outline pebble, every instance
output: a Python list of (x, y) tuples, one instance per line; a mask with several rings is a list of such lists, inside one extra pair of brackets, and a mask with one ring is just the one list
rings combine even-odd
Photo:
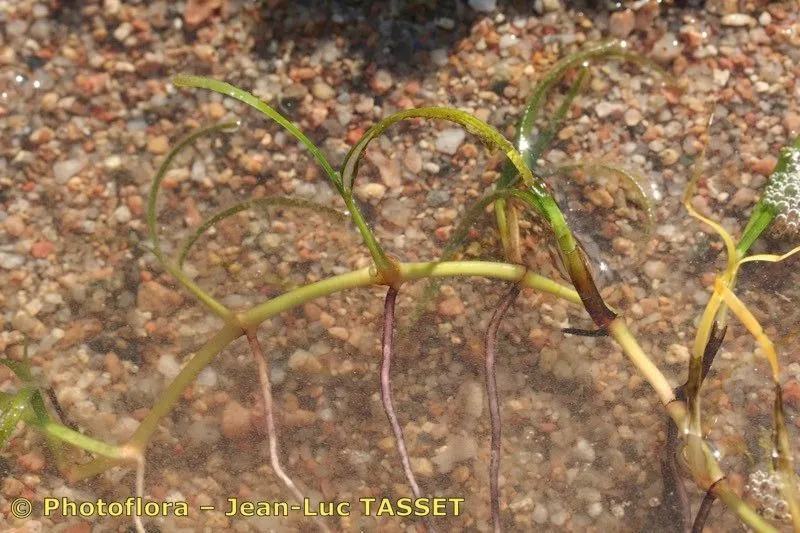
[(296, 349), (290, 357), (287, 363), (288, 367), (293, 370), (311, 373), (319, 373), (322, 371), (323, 367), (317, 358), (309, 351), (302, 349)]
[(426, 196), (426, 201), (429, 206), (434, 207), (438, 207), (443, 205), (449, 202), (450, 198), (450, 192), (443, 190), (431, 190)]
[(52, 140), (54, 136), (54, 132), (50, 127), (44, 126), (39, 128), (32, 133), (29, 138), (30, 142), (37, 145), (46, 143)]
[(631, 108), (624, 112), (624, 118), (626, 125), (632, 127), (637, 125), (642, 121), (642, 115), (639, 109)]
[(437, 151), (450, 155), (456, 154), (459, 148), (466, 138), (466, 133), (464, 129), (460, 128), (449, 128), (440, 132), (435, 141), (435, 147)]
[(149, 138), (147, 142), (147, 150), (151, 153), (157, 155), (161, 155), (167, 153), (169, 150), (169, 139), (164, 135), (160, 135), (153, 137)]
[(378, 183), (371, 182), (358, 186), (359, 196), (363, 198), (370, 199), (381, 199), (385, 194), (387, 189), (385, 185)]
[(332, 99), (335, 95), (335, 91), (331, 86), (324, 82), (316, 82), (312, 87), (312, 95), (316, 98), (320, 100), (326, 101)]
[(407, 199), (399, 199), (389, 198), (382, 205), (381, 214), (385, 220), (393, 224), (398, 227), (403, 227), (408, 224), (412, 215), (412, 210)]
[(561, 5), (560, 0), (534, 0), (534, 9), (537, 13), (542, 14), (557, 11), (561, 9)]
[(18, 310), (11, 320), (12, 327), (30, 337), (36, 339), (40, 339), (43, 337), (47, 330), (46, 326), (39, 320), (31, 316), (26, 311)]
[(594, 502), (587, 506), (587, 513), (590, 517), (595, 518), (599, 517), (603, 513), (603, 508), (602, 503), (598, 502)]
[(587, 194), (587, 198), (594, 204), (604, 208), (608, 209), (614, 206), (614, 199), (609, 192), (605, 189), (593, 189)]
[(745, 27), (743, 26), (753, 27), (757, 25), (758, 23), (755, 18), (754, 18), (749, 15), (741, 13), (731, 13), (733, 14), (724, 15), (721, 20), (721, 24), (724, 26), (737, 27)]
[(532, 514), (532, 518), (535, 523), (542, 525), (548, 522), (549, 514), (545, 505), (541, 503), (536, 503)]
[(14, 215), (12, 215), (7, 217), (4, 223), (5, 230), (10, 236), (14, 237), (18, 237), (22, 235), (25, 229), (25, 224), (21, 217)]
[(114, 216), (118, 223), (126, 223), (131, 221), (132, 216), (129, 208), (125, 205), (120, 205), (114, 212)]
[(376, 72), (371, 81), (370, 86), (373, 91), (380, 95), (384, 94), (392, 88), (394, 82), (391, 74), (389, 71), (381, 69)]
[(596, 105), (595, 109), (598, 117), (601, 118), (605, 118), (612, 115), (621, 115), (625, 110), (625, 105), (621, 103), (601, 102)]
[(440, 172), (441, 168), (439, 165), (431, 161), (430, 161), (423, 163), (423, 169), (427, 172), (431, 174), (437, 174)]
[(221, 419), (221, 427), (222, 435), (229, 439), (235, 439), (248, 436), (252, 427), (252, 419), (250, 411), (234, 400), (230, 400), (225, 406), (222, 412)]
[(362, 96), (360, 100), (355, 104), (354, 108), (358, 113), (364, 114), (371, 113), (375, 106), (375, 102), (373, 97), (367, 96)]
[(85, 160), (72, 159), (58, 162), (53, 165), (53, 172), (55, 181), (59, 184), (64, 184), (71, 178), (81, 171), (85, 164)]
[(474, 10), (481, 13), (490, 13), (496, 9), (497, 0), (468, 0), (468, 5)]
[(559, 509), (550, 516), (550, 520), (552, 524), (556, 526), (560, 526), (564, 525), (569, 517), (569, 515), (564, 509)]
[(764, 157), (754, 160), (750, 165), (753, 171), (764, 176), (769, 176), (772, 172), (777, 164), (777, 157), (770, 155), (765, 155)]
[(793, 112), (787, 112), (784, 118), (784, 126), (787, 131), (791, 136), (795, 136), (800, 134), (800, 114)]
[(48, 257), (54, 250), (55, 246), (48, 241), (39, 241), (33, 244), (31, 248), (31, 255), (38, 259), (44, 259)]
[(579, 460), (584, 461), (588, 463), (593, 463), (596, 457), (596, 453), (593, 447), (587, 440), (583, 438), (579, 438), (576, 443), (575, 448), (576, 456)]
[(407, 150), (404, 156), (403, 160), (403, 164), (407, 170), (414, 174), (419, 174), (422, 169), (422, 159), (417, 150), (412, 147)]
[(186, 23), (189, 27), (194, 27), (198, 26), (204, 22), (218, 9), (223, 5), (224, 0), (189, 0), (184, 7), (183, 16)]
[(665, 279), (668, 273), (668, 267), (666, 263), (662, 261), (658, 260), (653, 260), (645, 262), (643, 268), (644, 273), (651, 279)]
[(730, 204), (735, 207), (746, 207), (754, 203), (755, 199), (757, 195), (756, 191), (748, 187), (743, 187), (738, 189), (731, 199)]
[(500, 38), (499, 45), (500, 49), (505, 49), (519, 42), (519, 38), (513, 34), (505, 34)]
[(114, 30), (113, 34), (114, 38), (119, 41), (123, 41), (132, 34), (133, 30), (133, 26), (127, 22), (123, 22)]
[(667, 167), (674, 165), (678, 161), (680, 157), (680, 152), (676, 149), (672, 148), (668, 148), (661, 151), (659, 155), (661, 159), (662, 164)]
[(657, 61), (663, 63), (668, 63), (681, 55), (683, 47), (673, 33), (667, 32), (659, 39), (654, 44), (650, 56)]
[(183, 301), (183, 297), (180, 293), (167, 288), (155, 281), (147, 281), (140, 284), (137, 293), (137, 306), (140, 311), (149, 311), (161, 314), (167, 314), (175, 311), (179, 308)]
[(456, 296), (448, 298), (439, 303), (438, 308), (440, 313), (446, 316), (457, 316), (463, 313), (465, 308), (464, 304), (460, 298)]
[(157, 367), (158, 371), (166, 378), (171, 381), (176, 375), (177, 376), (181, 369), (180, 365), (174, 356), (170, 354), (164, 354), (158, 359)]
[(343, 327), (339, 326), (335, 326), (335, 327), (328, 329), (328, 333), (335, 338), (345, 342), (349, 339), (349, 333), (347, 329)]
[(112, 377), (116, 378), (122, 376), (124, 372), (124, 367), (121, 362), (119, 357), (116, 353), (112, 352), (108, 352), (104, 358), (104, 365), (106, 370)]
[(635, 27), (635, 15), (631, 9), (625, 9), (625, 10), (614, 12), (609, 19), (609, 30), (611, 34), (618, 38), (623, 39), (627, 38), (631, 34)]
[(25, 263), (25, 259), (23, 256), (6, 252), (0, 251), (0, 268), (4, 269), (9, 270), (15, 269), (21, 266)]

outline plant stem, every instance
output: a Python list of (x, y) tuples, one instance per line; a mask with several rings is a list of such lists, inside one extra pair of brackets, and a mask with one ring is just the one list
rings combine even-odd
[(717, 499), (711, 488), (705, 494), (692, 526), (691, 533), (702, 533), (714, 502)]
[[(656, 391), (662, 403), (678, 428), (683, 428), (687, 414), (685, 403), (681, 401), (676, 401), (673, 391), (663, 375), (644, 353), (636, 340), (629, 331), (622, 318), (617, 318), (609, 324), (608, 329), (611, 334), (618, 342), (627, 356)], [(740, 519), (756, 531), (763, 533), (776, 533), (775, 529), (770, 525), (734, 493), (726, 480), (717, 478), (714, 488), (715, 494), (739, 515)], [(709, 448), (704, 447), (704, 459), (707, 465), (706, 471), (719, 470), (718, 464), (711, 453)]]
[(233, 341), (241, 335), (242, 331), (226, 324), (216, 335), (195, 354), (162, 394), (158, 401), (144, 418), (132, 437), (130, 441), (131, 446), (143, 450), (150, 438), (157, 428), (158, 423), (162, 417), (169, 413), (184, 391), (194, 380), (201, 371), (210, 363), (212, 359)]
[(495, 367), (495, 349), (499, 327), (503, 318), (520, 293), (520, 286), (515, 283), (494, 313), (487, 328), (485, 339), (485, 378), (489, 408), (491, 428), (491, 452), (489, 473), (490, 477), (490, 499), (493, 533), (501, 533), (500, 510), (499, 473), (501, 453), (501, 417)]
[[(503, 263), (475, 261), (403, 263), (398, 264), (400, 280), (404, 282), (425, 278), (432, 278), (466, 276), (477, 276), (518, 282), (525, 286), (565, 299), (573, 303), (580, 304), (580, 299), (575, 291), (550, 279), (528, 271), (525, 267)], [(281, 312), (312, 300), (344, 290), (373, 285), (378, 281), (368, 267), (359, 270), (329, 278), (300, 288), (272, 299), (242, 314), (239, 320), (243, 327), (252, 327)]]
[(47, 420), (42, 425), (38, 426), (46, 435), (93, 453), (112, 459), (123, 459), (125, 455), (124, 448), (117, 446), (111, 445), (98, 441), (51, 420)]
[[(210, 362), (218, 354), (234, 340), (243, 334), (242, 328), (251, 328), (280, 313), (309, 301), (348, 289), (371, 286), (377, 282), (369, 267), (359, 270), (337, 276), (299, 288), (268, 301), (238, 316), (237, 322), (241, 327), (228, 323), (205, 345), (197, 352), (170, 384), (139, 426), (130, 441), (130, 446), (143, 451), (158, 426), (159, 420), (170, 411), (180, 398), (184, 390)], [(471, 261), (458, 261), (441, 263), (428, 262), (398, 264), (401, 281), (407, 281), (430, 277), (479, 276), (518, 282), (523, 286), (549, 293), (573, 303), (580, 303), (580, 299), (574, 291), (545, 277), (528, 271), (522, 266), (491, 262)], [(80, 480), (102, 472), (120, 462), (100, 457), (71, 471), (71, 479)]]
[[(675, 400), (673, 388), (667, 381), (662, 372), (657, 368), (643, 351), (627, 327), (623, 318), (617, 317), (608, 326), (608, 330), (622, 348), (626, 355), (655, 390), (662, 404), (667, 406)], [(681, 429), (683, 420), (675, 420), (677, 426)]]

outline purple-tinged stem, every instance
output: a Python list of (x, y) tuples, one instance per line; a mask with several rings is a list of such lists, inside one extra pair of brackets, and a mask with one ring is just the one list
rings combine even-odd
[[(270, 460), (272, 468), (297, 501), (302, 504), (306, 498), (294, 482), (283, 469), (278, 454), (278, 444), (277, 431), (274, 418), (274, 407), (269, 376), (269, 368), (260, 343), (254, 330), (248, 330), (246, 334), (257, 368), (264, 401), (267, 434), (269, 445)], [(317, 523), (321, 531), (326, 533), (332, 532), (322, 520), (318, 518)]]
[(713, 485), (707, 491), (702, 501), (700, 509), (699, 509), (694, 521), (691, 532), (694, 533), (702, 533), (709, 516), (712, 506), (716, 499), (716, 496), (713, 492)]
[(489, 408), (491, 428), (491, 453), (489, 473), (490, 477), (490, 488), (491, 508), (493, 532), (498, 533), (502, 531), (500, 520), (500, 505), (499, 476), (501, 445), (501, 421), (499, 399), (497, 388), (495, 365), (495, 350), (498, 332), (501, 321), (512, 304), (520, 293), (520, 286), (515, 284), (502, 301), (490, 320), (485, 337), (485, 377)]
[[(403, 433), (393, 406), (391, 394), (391, 379), (390, 375), (393, 346), (394, 314), (398, 292), (396, 288), (390, 286), (385, 299), (384, 316), (384, 324), (382, 338), (381, 393), (382, 402), (394, 434), (397, 448), (406, 478), (412, 490), (414, 497), (418, 499), (423, 496), (411, 468), (410, 459), (405, 443)], [(436, 533), (435, 529), (430, 522), (426, 520), (426, 525), (429, 532)]]

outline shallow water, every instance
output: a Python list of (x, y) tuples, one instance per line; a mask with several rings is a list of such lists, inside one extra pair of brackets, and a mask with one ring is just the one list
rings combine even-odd
[[(160, 393), (224, 323), (182, 291), (153, 257), (144, 216), (151, 180), (170, 147), (190, 131), (230, 117), (242, 120), (240, 129), (203, 138), (175, 158), (158, 201), (161, 247), (171, 255), (208, 216), (246, 199), (288, 194), (344, 210), (344, 204), (304, 148), (254, 110), (206, 91), (175, 88), (168, 77), (180, 72), (212, 76), (251, 91), (299, 125), (336, 166), (367, 127), (403, 108), (442, 105), (469, 110), (511, 138), (528, 94), (555, 60), (620, 30), (608, 11), (537, 10), (506, 4), (486, 16), (459, 2), (326, 3), (312, 10), (309, 3), (223, 1), (171, 3), (65, 2), (55, 6), (19, 0), (0, 4), (0, 127), (3, 139), (0, 161), (0, 344), (9, 358), (21, 358), (26, 336), (37, 382), (54, 392), (66, 422), (95, 439), (119, 444), (131, 436)], [(657, 76), (633, 65), (598, 61), (552, 147), (538, 163), (543, 173), (580, 160), (618, 163), (645, 176), (655, 219), (649, 234), (635, 192), (617, 177), (584, 175), (552, 180), (561, 206), (588, 252), (606, 301), (624, 314), (641, 346), (674, 386), (683, 382), (696, 326), (723, 260), (719, 238), (689, 216), (679, 201), (702, 147), (712, 100), (718, 100), (706, 163), (693, 206), (739, 236), (779, 152), (800, 129), (798, 62), (800, 20), (789, 4), (775, 3), (739, 28), (709, 10), (661, 8), (656, 18), (630, 34), (630, 48), (656, 60), (677, 78), (683, 92), (663, 88)], [(662, 498), (661, 460), (667, 417), (654, 392), (611, 339), (564, 335), (561, 328), (593, 329), (581, 307), (528, 289), (523, 291), (500, 328), (497, 370), (503, 427), (500, 479), (502, 523), (505, 531), (677, 531), (675, 508)], [(257, 332), (269, 362), (284, 468), (313, 502), (350, 502), (350, 514), (324, 520), (330, 529), (346, 531), (422, 531), (423, 520), (364, 509), (364, 497), (393, 502), (410, 494), (379, 396), (383, 286), (329, 294), (266, 319)], [(426, 282), (405, 283), (398, 295), (394, 401), (422, 494), (463, 500), (457, 517), (452, 502), (434, 522), (440, 531), (489, 531), (489, 426), (483, 371), (484, 333), (508, 282), (462, 277), (445, 279), (419, 321), (411, 322)], [(269, 463), (262, 395), (248, 344), (239, 338), (212, 361), (163, 420), (146, 450), (145, 498), (153, 502), (185, 502), (189, 516), (149, 516), (148, 531), (312, 531), (316, 525), (301, 510), (277, 517), (244, 516), (247, 507), (225, 516), (231, 503), (293, 501)], [(382, 246), (403, 262), (436, 260), (460, 215), (489, 188), (502, 161), (468, 134), (450, 154), (447, 124), (420, 121), (395, 125), (371, 144), (357, 177), (357, 199)], [(241, 312), (300, 286), (371, 265), (355, 227), (315, 210), (279, 206), (240, 212), (198, 239), (183, 270), (223, 305)], [(20, 427), (2, 452), (7, 473), (0, 494), (0, 524), (7, 531), (129, 531), (130, 517), (97, 517), (97, 501), (123, 502), (135, 492), (133, 469), (115, 469), (84, 482), (67, 483), (39, 432)], [(731, 482), (755, 507), (762, 504), (743, 488), (754, 472), (769, 471), (772, 394), (769, 367), (749, 333), (734, 319), (702, 393), (704, 430)], [(736, 291), (778, 346), (787, 418), (796, 455), (799, 377), (796, 258), (783, 263), (743, 267)], [(527, 268), (562, 282), (542, 221), (526, 212), (520, 220), (523, 259)], [(502, 251), (491, 212), (477, 220), (459, 259), (502, 261)], [(45, 497), (94, 503), (86, 516), (44, 515)], [(705, 531), (734, 531), (742, 528), (733, 512), (717, 502)], [(781, 253), (794, 242), (785, 235), (763, 238), (754, 250)], [(20, 496), (34, 501), (32, 517), (14, 520), (9, 507)], [(0, 391), (18, 391), (20, 381), (0, 367)], [(569, 87), (560, 83), (543, 111), (552, 113)], [(703, 494), (686, 481), (695, 511)], [(69, 453), (67, 463), (86, 462), (89, 454)]]

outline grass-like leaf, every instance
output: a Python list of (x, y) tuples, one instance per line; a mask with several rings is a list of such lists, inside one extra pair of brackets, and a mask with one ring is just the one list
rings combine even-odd
[(591, 176), (608, 176), (620, 179), (631, 187), (637, 204), (644, 212), (647, 218), (645, 229), (647, 234), (651, 234), (654, 223), (654, 211), (651, 198), (646, 186), (648, 178), (642, 174), (618, 164), (599, 161), (589, 161), (560, 166), (556, 170), (556, 174), (570, 176), (573, 171), (582, 171)]
[(157, 257), (163, 257), (160, 247), (158, 232), (156, 206), (159, 191), (164, 178), (174, 160), (181, 151), (198, 139), (207, 135), (219, 132), (228, 132), (233, 131), (239, 127), (239, 121), (229, 121), (202, 128), (193, 132), (182, 139), (170, 150), (159, 167), (152, 181), (146, 212), (146, 218), (148, 229), (148, 233), (152, 243), (153, 248), (156, 252)]
[(191, 249), (198, 239), (207, 231), (217, 223), (238, 213), (254, 207), (260, 207), (265, 208), (273, 206), (278, 206), (294, 208), (310, 209), (333, 218), (339, 222), (345, 221), (346, 217), (342, 212), (314, 201), (302, 198), (285, 196), (271, 196), (247, 200), (236, 204), (210, 217), (194, 230), (181, 247), (178, 259), (178, 265), (182, 268)]
[(348, 153), (342, 165), (342, 180), (345, 191), (352, 191), (359, 164), (369, 143), (392, 125), (403, 120), (415, 118), (440, 119), (455, 123), (462, 126), (467, 132), (476, 136), (492, 151), (498, 149), (504, 153), (522, 177), (523, 183), (528, 187), (539, 189), (545, 187), (540, 177), (534, 175), (528, 166), (524, 162), (520, 154), (511, 143), (504, 136), (491, 126), (469, 113), (455, 109), (438, 107), (427, 107), (406, 110), (394, 114), (382, 120), (367, 130), (364, 134)]
[(176, 87), (186, 87), (207, 89), (238, 100), (256, 109), (264, 115), (278, 123), (305, 146), (323, 169), (331, 182), (338, 191), (342, 194), (341, 180), (338, 173), (333, 169), (328, 160), (320, 149), (295, 125), (270, 106), (251, 93), (225, 82), (202, 76), (187, 74), (178, 74), (171, 79)]
[(30, 404), (30, 400), (34, 392), (33, 388), (23, 387), (15, 395), (9, 395), (3, 394), (0, 398), (0, 448), (2, 448), (13, 433), (19, 421), (22, 420), (24, 415), (31, 412)]
[(229, 317), (231, 313), (229, 309), (217, 301), (185, 275), (181, 270), (170, 263), (161, 250), (159, 241), (156, 209), (158, 193), (162, 182), (174, 159), (182, 150), (199, 138), (209, 134), (234, 130), (239, 127), (239, 120), (225, 122), (197, 130), (182, 139), (168, 153), (155, 175), (152, 183), (146, 211), (146, 218), (149, 236), (152, 242), (152, 248), (150, 249), (160, 264), (188, 291), (217, 315), (224, 318)]
[[(353, 188), (360, 161), (363, 157), (370, 142), (379, 136), (392, 125), (398, 122), (414, 118), (440, 119), (455, 123), (463, 127), (467, 132), (476, 136), (491, 150), (501, 150), (512, 163), (522, 177), (523, 183), (534, 192), (536, 196), (550, 196), (544, 182), (525, 165), (520, 154), (504, 136), (485, 122), (463, 111), (448, 108), (432, 107), (406, 110), (393, 114), (369, 128), (350, 150), (344, 160), (341, 172), (345, 203), (349, 206), (353, 203)], [(389, 277), (394, 268), (394, 262), (388, 258), (369, 229), (364, 218), (353, 218), (375, 262), (379, 272), (385, 278)]]

